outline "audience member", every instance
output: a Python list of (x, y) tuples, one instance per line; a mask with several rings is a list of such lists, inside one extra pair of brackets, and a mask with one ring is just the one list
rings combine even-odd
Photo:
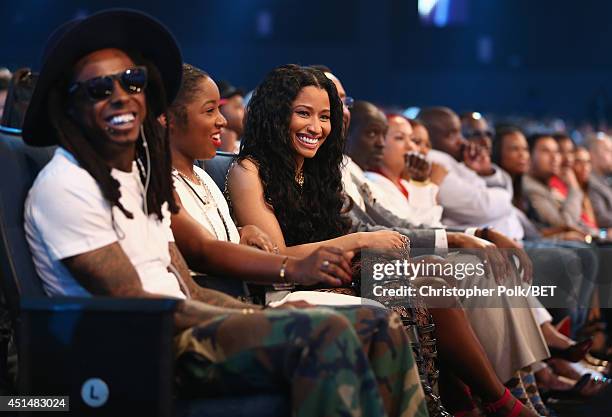
[(220, 104), (221, 112), (227, 121), (226, 125), (221, 131), (221, 143), (220, 150), (233, 153), (238, 153), (241, 139), (243, 132), (243, 122), (245, 110), (244, 97), (244, 92), (238, 89), (226, 81), (219, 81), (219, 90), (221, 99)]
[(30, 68), (21, 68), (14, 73), (9, 84), (3, 113), (0, 117), (2, 126), (21, 129), (27, 108), (37, 79), (37, 75), (31, 72)]
[[(589, 151), (583, 147), (578, 147), (574, 152), (574, 158), (573, 169), (577, 180), (584, 194), (582, 212), (582, 221), (590, 228), (594, 230), (600, 230), (599, 235), (606, 239), (608, 233), (608, 226), (603, 225), (595, 210), (591, 196), (598, 194), (599, 200), (604, 204), (604, 208), (603, 212), (612, 220), (612, 189), (604, 188), (598, 190), (592, 186), (591, 182), (592, 174), (592, 165)], [(610, 221), (606, 224), (612, 224)]]
[[(259, 311), (258, 306), (243, 303), (220, 293), (196, 286), (172, 238), (168, 216), (179, 211), (173, 196), (170, 155), (167, 133), (156, 121), (179, 91), (182, 69), (181, 54), (172, 35), (159, 22), (139, 12), (113, 9), (62, 25), (49, 39), (41, 72), (24, 123), (24, 139), (34, 146), (60, 145), (50, 163), (41, 171), (28, 195), (25, 210), (25, 228), (35, 265), (49, 295), (142, 297), (147, 298), (171, 297), (179, 300), (175, 314), (178, 388), (191, 394), (220, 393), (235, 394), (237, 385), (243, 391), (255, 386), (290, 390), (292, 415), (345, 415), (356, 412), (366, 415), (427, 416), (417, 372), (405, 332), (383, 309), (360, 307), (333, 311), (312, 309), (281, 311)], [(308, 361), (294, 361), (307, 353)]]
[(594, 176), (597, 182), (604, 184), (611, 188), (612, 188), (612, 138), (604, 133), (599, 132), (588, 137), (586, 143), (591, 155)]
[[(382, 191), (380, 203), (397, 216), (408, 219), (417, 226), (424, 225), (431, 227), (442, 227), (440, 221), (442, 214), (442, 207), (437, 205), (436, 198), (438, 187), (430, 181), (431, 168), (425, 157), (418, 153), (418, 147), (412, 140), (413, 131), (410, 122), (401, 115), (389, 115), (388, 120), (388, 126), (382, 160), (380, 164), (371, 167), (365, 176)], [(402, 175), (406, 170), (411, 176), (409, 181), (402, 179)], [(384, 117), (381, 111), (377, 116)]]
[[(169, 125), (170, 141), (173, 169), (172, 173), (179, 206), (184, 209), (172, 215), (171, 227), (178, 247), (192, 271), (265, 284), (275, 282), (280, 284), (293, 283), (307, 286), (321, 282), (333, 286), (350, 280), (350, 266), (341, 252), (333, 248), (322, 248), (303, 260), (276, 254), (272, 243), (265, 233), (256, 227), (249, 224), (237, 230), (231, 217), (227, 203), (221, 191), (206, 172), (193, 164), (197, 160), (208, 160), (214, 157), (219, 141), (219, 131), (227, 124), (219, 109), (220, 97), (214, 81), (204, 72), (188, 64), (184, 64), (181, 88), (169, 109), (169, 124), (164, 115), (161, 122)], [(324, 272), (320, 265), (327, 261), (335, 264), (339, 268)], [(283, 264), (285, 269), (285, 277), (280, 277), (278, 272)], [(239, 243), (259, 249), (255, 251), (235, 244)], [(234, 260), (240, 258), (243, 262), (238, 263)]]
[(6, 100), (8, 92), (8, 87), (12, 76), (10, 71), (6, 68), (0, 68), (0, 120), (3, 114)]
[(530, 137), (528, 141), (531, 155), (531, 164), (529, 173), (523, 177), (523, 192), (529, 204), (528, 213), (544, 226), (555, 227), (567, 227), (576, 228), (586, 234), (590, 233), (590, 228), (582, 221), (582, 203), (584, 195), (580, 188), (572, 168), (566, 159), (566, 166), (562, 167), (562, 158), (557, 141), (550, 135), (537, 134)]
[(507, 189), (500, 187), (489, 187), (485, 178), (478, 174), (478, 170), (473, 166), (489, 160), (488, 166), (490, 167), (490, 157), (486, 156), (488, 152), (486, 148), (477, 146), (467, 146), (461, 132), (461, 125), (458, 117), (451, 109), (440, 107), (421, 110), (418, 117), (428, 130), (433, 148), (427, 158), (443, 166), (450, 172), (441, 183), (438, 198), (439, 204), (444, 207), (443, 222), (448, 225), (466, 227), (474, 226), (479, 227), (493, 227), (509, 237), (516, 240), (522, 239), (524, 233), (518, 220), (512, 210), (512, 194)]
[(427, 155), (432, 148), (428, 132), (423, 123), (416, 119), (409, 119), (413, 132), (412, 140), (418, 148), (419, 152), (424, 155)]
[(601, 181), (600, 177), (593, 172), (592, 159), (592, 154), (585, 148), (581, 147), (576, 150), (576, 160), (574, 169), (578, 180), (582, 187), (587, 191), (588, 195), (597, 225), (601, 228), (600, 235), (612, 235), (612, 188), (607, 186), (605, 182)]
[[(293, 218), (297, 217), (298, 211), (286, 202), (291, 201), (287, 190), (297, 186), (304, 190), (297, 196), (302, 204), (319, 204), (324, 197), (319, 187), (306, 189), (307, 180), (315, 181), (319, 171), (314, 167), (320, 167), (322, 175), (332, 184), (340, 181), (340, 149), (335, 146), (343, 141), (334, 132), (341, 133), (339, 117), (334, 114), (336, 88), (331, 89), (316, 73), (304, 73), (305, 69), (286, 65), (277, 69), (259, 86), (249, 106), (245, 129), (244, 141), (240, 156), (242, 164), (233, 167), (228, 181), (232, 204), (239, 223), (248, 224), (259, 222), (262, 229), (268, 232), (280, 247), (288, 245), (289, 236), (303, 246), (319, 244), (312, 242), (317, 233), (304, 228), (317, 211), (313, 209), (302, 211), (298, 219), (281, 221), (281, 216), (291, 219), (284, 211), (294, 210)], [(439, 330), (440, 337), (445, 336), (439, 348), (458, 371), (480, 395), (499, 396), (502, 390), (496, 392), (489, 384), (486, 389), (480, 382), (474, 387), (474, 372), (493, 383), (497, 379), (491, 371), (490, 363), (479, 362), (467, 370), (463, 363), (455, 360), (456, 352), (447, 338), (452, 332), (454, 341), (461, 337), (464, 358), (476, 359), (471, 354), (480, 349), (478, 342), (470, 332), (456, 332), (451, 329), (459, 329), (457, 322), (467, 326), (463, 313), (446, 310), (447, 315), (454, 316), (435, 322), (449, 325)], [(285, 143), (292, 162), (287, 168), (290, 174), (279, 172), (280, 163), (274, 161), (272, 148), (278, 148), (278, 143)], [(293, 104), (282, 111), (277, 110), (273, 104), (284, 96), (294, 97)], [(341, 215), (342, 204), (334, 203), (324, 213), (331, 218)], [(299, 85), (284, 83), (284, 77), (301, 80), (303, 87), (295, 92)], [(300, 161), (304, 171), (304, 181), (302, 187), (295, 178), (299, 172), (299, 165)], [(286, 112), (294, 111), (289, 128), (283, 128), (281, 123), (287, 123)], [(325, 129), (328, 119), (324, 117), (326, 105), (330, 107), (331, 126)], [(260, 120), (269, 120), (279, 117), (278, 124), (263, 124)], [(316, 138), (311, 147), (300, 135)], [(333, 154), (337, 155), (336, 168), (328, 161)], [(272, 193), (277, 189), (284, 190), (283, 198)], [(275, 131), (284, 137), (289, 130), (289, 137), (274, 139)], [(276, 170), (276, 175), (267, 175), (266, 170)], [(361, 125), (357, 120), (349, 125), (349, 133), (353, 125)], [(353, 110), (357, 111), (360, 106), (358, 101)], [(318, 103), (319, 94), (325, 97)], [(303, 126), (301, 130), (292, 130), (298, 126)], [(336, 194), (335, 198), (341, 200), (342, 196)], [(333, 237), (323, 235), (322, 239)], [(326, 90), (330, 98), (324, 96)], [(301, 122), (293, 122), (294, 117)], [(261, 212), (266, 212), (266, 220)], [(300, 227), (304, 230), (298, 235)], [(468, 352), (468, 346), (474, 346)], [(350, 117), (355, 121), (355, 114)]]
[(485, 118), (478, 112), (469, 112), (461, 114), (460, 118), (461, 122), (462, 134), (467, 141), (473, 141), (482, 146), (490, 150), (492, 146), (493, 132)]

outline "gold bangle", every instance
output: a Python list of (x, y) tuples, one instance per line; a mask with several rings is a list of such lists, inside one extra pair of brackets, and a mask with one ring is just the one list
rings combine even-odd
[(283, 261), (280, 268), (279, 275), (279, 276), (284, 283), (288, 283), (287, 279), (286, 278), (286, 268), (288, 261), (289, 257), (287, 255), (283, 260)]

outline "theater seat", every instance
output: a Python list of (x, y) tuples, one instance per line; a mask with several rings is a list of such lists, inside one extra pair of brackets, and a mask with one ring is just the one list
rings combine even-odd
[(225, 191), (225, 183), (228, 171), (237, 154), (226, 152), (218, 151), (213, 159), (205, 161), (200, 161), (200, 164), (203, 165), (203, 169), (209, 174), (221, 191)]
[(210, 398), (193, 401), (175, 400), (173, 382), (173, 312), (177, 301), (169, 299), (150, 300), (138, 299), (46, 297), (33, 265), (23, 229), (23, 203), (35, 176), (51, 157), (53, 148), (33, 148), (24, 144), (17, 130), (0, 127), (0, 232), (1, 284), (10, 312), (17, 339), (19, 366), (17, 390), (19, 395), (66, 395), (70, 397), (70, 412), (65, 415), (84, 416), (236, 417), (289, 416), (289, 402), (285, 395), (256, 394), (229, 398)]

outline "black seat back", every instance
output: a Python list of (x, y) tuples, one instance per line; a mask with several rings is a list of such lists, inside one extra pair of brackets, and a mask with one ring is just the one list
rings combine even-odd
[(219, 151), (213, 159), (203, 162), (203, 166), (205, 170), (211, 177), (217, 185), (222, 192), (225, 190), (225, 183), (228, 171), (236, 155), (232, 153)]
[[(224, 193), (227, 174), (230, 167), (236, 156), (236, 154), (220, 151), (219, 150), (213, 159), (205, 161), (199, 161), (199, 166), (203, 168), (216, 184), (219, 189)], [(249, 291), (243, 282), (233, 279), (221, 278), (208, 275), (196, 277), (196, 282), (201, 286), (223, 292), (236, 297), (249, 296)]]
[(37, 174), (50, 159), (54, 151), (54, 147), (38, 148), (28, 146), (22, 141), (18, 130), (0, 127), (0, 202), (0, 251), (3, 291), (7, 302), (14, 319), (19, 307), (19, 298), (24, 297), (45, 297), (40, 279), (37, 275), (31, 258), (31, 254), (25, 237), (23, 225), (23, 207), (26, 196)]

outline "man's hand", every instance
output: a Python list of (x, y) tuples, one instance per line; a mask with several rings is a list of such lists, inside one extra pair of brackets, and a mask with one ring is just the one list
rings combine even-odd
[(416, 152), (411, 152), (406, 155), (406, 161), (405, 172), (407, 176), (411, 179), (416, 181), (423, 182), (429, 179), (431, 171), (431, 167), (430, 163), (426, 160), (424, 155)]
[(498, 248), (503, 249), (503, 254), (513, 266), (514, 262), (512, 258), (513, 255), (517, 257), (519, 261), (519, 268), (518, 272), (522, 277), (523, 281), (531, 284), (533, 276), (533, 266), (531, 261), (527, 254), (519, 243), (503, 234), (493, 229), (487, 229), (487, 237), (489, 241), (495, 244)]
[(268, 235), (256, 226), (254, 225), (247, 225), (239, 229), (240, 237), (240, 244), (251, 246), (258, 248), (266, 252), (273, 253), (278, 253), (278, 249), (271, 240)]
[(511, 274), (513, 270), (507, 258), (503, 256), (501, 252), (496, 245), (486, 240), (465, 233), (449, 232), (447, 234), (449, 248), (477, 249), (475, 252), (470, 252), (482, 259), (488, 272), (493, 274), (494, 278), (499, 285)]
[(479, 175), (483, 176), (492, 175), (495, 171), (492, 166), (489, 150), (485, 147), (473, 142), (468, 142), (463, 150), (463, 160), (466, 166), (474, 171)]

